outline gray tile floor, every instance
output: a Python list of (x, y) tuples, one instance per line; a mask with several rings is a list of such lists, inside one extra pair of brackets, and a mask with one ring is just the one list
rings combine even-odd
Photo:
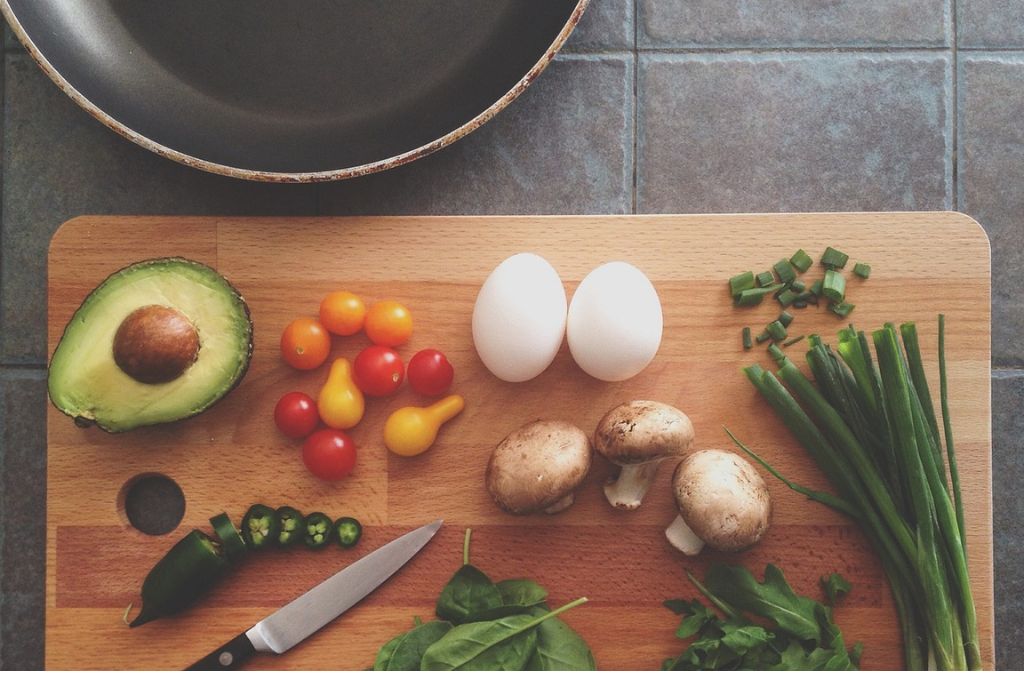
[(322, 186), (273, 186), (250, 184), (195, 172), (145, 152), (109, 132), (61, 95), (8, 36), (5, 42), (2, 84), (2, 228), (0, 246), (0, 669), (38, 668), (42, 665), (45, 364), (45, 257), (49, 236), (67, 218), (86, 213), (336, 214), (357, 213), (597, 213), (808, 210), (961, 210), (981, 220), (993, 243), (993, 404), (997, 626), (997, 661), (999, 668), (1024, 669), (1024, 655), (1017, 644), (1024, 631), (1024, 507), (1013, 486), (1024, 474), (1018, 453), (1024, 434), (1024, 307), (1014, 288), (1024, 269), (1024, 3), (1019, 0), (693, 0), (595, 0), (564, 54), (524, 96), (477, 133), (434, 156), (386, 174)]

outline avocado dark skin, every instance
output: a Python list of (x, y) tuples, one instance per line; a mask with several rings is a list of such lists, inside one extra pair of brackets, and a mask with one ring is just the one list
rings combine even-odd
[(200, 345), (198, 333), (189, 319), (179, 311), (168, 306), (151, 305), (138, 308), (126, 317), (117, 330), (113, 343), (114, 362), (128, 375), (140, 382), (148, 384), (158, 384), (171, 381), (181, 376), (197, 357)]

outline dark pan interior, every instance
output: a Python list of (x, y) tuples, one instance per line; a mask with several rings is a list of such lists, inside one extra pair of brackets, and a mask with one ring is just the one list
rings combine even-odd
[(289, 173), (327, 171), (354, 167), (398, 155), (438, 139), (468, 122), (506, 94), (539, 60), (568, 21), (578, 0), (10, 0), (10, 8), (42, 55), (82, 95), (119, 123), (170, 149), (214, 163), (241, 169)]

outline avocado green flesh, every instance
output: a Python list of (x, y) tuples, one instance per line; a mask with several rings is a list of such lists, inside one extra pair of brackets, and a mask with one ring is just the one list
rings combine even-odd
[[(51, 400), (58, 409), (72, 417), (94, 422), (106, 431), (121, 432), (145, 425), (176, 421), (203, 411), (232, 389), (246, 371), (251, 353), (252, 326), (243, 299), (221, 275), (204, 265), (182, 259), (162, 259), (132, 265), (110, 276), (88, 296), (68, 324), (50, 362), (48, 386)], [(201, 343), (195, 362), (178, 378), (162, 384), (144, 384), (132, 378), (115, 364), (112, 342), (119, 326), (133, 310), (154, 304), (171, 307), (183, 313), (195, 326)]]

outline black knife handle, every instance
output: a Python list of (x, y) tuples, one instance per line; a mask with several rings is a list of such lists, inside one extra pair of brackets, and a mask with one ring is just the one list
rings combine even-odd
[(256, 651), (246, 634), (243, 633), (191, 665), (185, 670), (196, 671), (234, 670), (254, 655)]

